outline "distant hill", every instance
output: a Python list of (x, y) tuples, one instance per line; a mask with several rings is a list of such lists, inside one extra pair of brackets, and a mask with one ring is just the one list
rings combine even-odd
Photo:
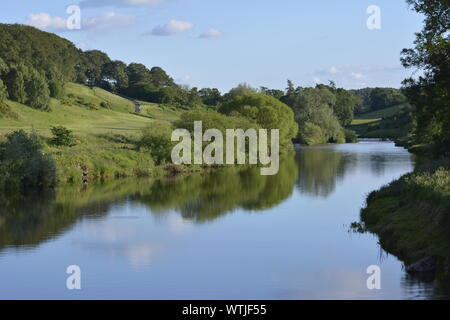
[(350, 91), (360, 98), (360, 102), (355, 109), (355, 113), (357, 116), (361, 114), (372, 112), (385, 109), (403, 104), (407, 102), (406, 98), (400, 90), (393, 88), (363, 88), (365, 89), (353, 90)]

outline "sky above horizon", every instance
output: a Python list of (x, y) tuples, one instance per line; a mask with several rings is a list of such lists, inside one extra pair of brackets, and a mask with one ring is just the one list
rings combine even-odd
[[(82, 0), (78, 2), (62, 0), (15, 0), (0, 4), (0, 22), (28, 24), (59, 35), (70, 40), (84, 50), (98, 49), (104, 51), (114, 60), (143, 63), (148, 67), (161, 66), (179, 83), (197, 87), (216, 87), (225, 92), (240, 83), (246, 82), (254, 87), (285, 88), (287, 78), (304, 87), (333, 80), (340, 87), (351, 89), (366, 87), (401, 87), (401, 81), (412, 74), (413, 70), (405, 70), (400, 64), (400, 50), (413, 46), (414, 33), (421, 30), (423, 17), (412, 11), (404, 0), (350, 0), (342, 1), (320, 0), (313, 1), (293, 0), (229, 0), (225, 1), (187, 0)], [(67, 21), (71, 15), (66, 12), (68, 6), (75, 4), (81, 8), (81, 30), (67, 30)], [(371, 15), (367, 13), (367, 8), (372, 5), (379, 6), (381, 15), (381, 29), (370, 30), (367, 26), (367, 21)]]

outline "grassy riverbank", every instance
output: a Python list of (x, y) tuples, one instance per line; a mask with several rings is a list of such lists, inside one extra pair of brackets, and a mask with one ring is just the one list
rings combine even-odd
[[(167, 166), (157, 166), (149, 152), (141, 152), (137, 146), (143, 129), (156, 130), (162, 125), (166, 125), (178, 119), (181, 113), (170, 106), (166, 106), (148, 103), (143, 103), (141, 114), (134, 114), (134, 104), (130, 101), (99, 88), (90, 88), (69, 82), (66, 86), (66, 97), (59, 100), (51, 99), (51, 111), (45, 112), (11, 101), (4, 102), (14, 113), (7, 116), (0, 117), (0, 133), (2, 137), (14, 131), (21, 130), (28, 132), (34, 132), (38, 135), (43, 146), (43, 152), (49, 155), (54, 160), (57, 170), (57, 180), (59, 184), (70, 183), (80, 183), (84, 181), (107, 180), (126, 177), (159, 176), (173, 173), (173, 168), (167, 172)], [(51, 143), (51, 135), (50, 127), (61, 125), (72, 131), (76, 141), (76, 146), (56, 146)], [(194, 166), (189, 168), (183, 167), (175, 168), (178, 173), (200, 170), (200, 168)]]
[(403, 261), (406, 265), (410, 265), (425, 258), (431, 258), (434, 262), (438, 274), (450, 273), (450, 160), (442, 160), (435, 162), (430, 162), (419, 167), (413, 172), (402, 177), (377, 191), (372, 192), (367, 199), (367, 206), (361, 212), (361, 219), (363, 223), (363, 229), (378, 235), (382, 246), (386, 251), (393, 254)]

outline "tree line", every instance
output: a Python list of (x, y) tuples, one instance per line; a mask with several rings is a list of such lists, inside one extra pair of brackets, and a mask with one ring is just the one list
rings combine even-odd
[[(356, 135), (346, 128), (350, 125), (355, 114), (377, 110), (405, 102), (406, 98), (400, 90), (388, 88), (369, 88), (357, 90), (347, 90), (336, 87), (335, 83), (330, 81), (328, 85), (320, 84), (312, 88), (296, 87), (290, 80), (285, 91), (263, 87), (255, 89), (246, 84), (242, 84), (223, 94), (216, 88), (191, 88), (177, 84), (162, 68), (157, 66), (150, 68), (140, 63), (135, 62), (127, 64), (119, 60), (113, 60), (104, 52), (97, 50), (82, 51), (69, 41), (51, 33), (44, 32), (29, 26), (0, 24), (0, 102), (7, 98), (40, 110), (48, 111), (50, 98), (64, 98), (64, 83), (74, 82), (93, 87), (99, 87), (111, 92), (139, 100), (160, 104), (167, 104), (183, 110), (189, 110), (201, 107), (230, 115), (229, 106), (234, 105), (234, 113), (256, 122), (261, 116), (255, 114), (275, 104), (275, 100), (290, 107), (294, 115), (294, 120), (299, 129), (288, 129), (296, 134), (292, 137), (305, 144), (318, 144), (330, 142), (355, 141)], [(281, 128), (293, 128), (292, 123), (286, 123), (286, 117), (276, 124)], [(274, 99), (270, 101), (260, 96), (268, 96)], [(279, 110), (287, 110), (279, 105)]]

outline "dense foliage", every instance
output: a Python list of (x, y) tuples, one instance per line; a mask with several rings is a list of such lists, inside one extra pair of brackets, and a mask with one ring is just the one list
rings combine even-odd
[(402, 62), (404, 66), (409, 68), (414, 67), (423, 71), (423, 75), (415, 79), (411, 78), (404, 81), (406, 95), (415, 108), (415, 116), (417, 123), (416, 134), (417, 142), (435, 145), (435, 154), (440, 155), (448, 155), (450, 151), (450, 41), (450, 6), (448, 0), (407, 0), (414, 10), (425, 15), (425, 25), (422, 31), (416, 35), (415, 48), (411, 49), (404, 49), (402, 53)]
[(359, 101), (355, 109), (355, 114), (367, 113), (387, 108), (401, 104), (406, 103), (407, 99), (401, 90), (396, 89), (392, 88), (367, 88), (355, 90), (351, 90), (352, 93), (359, 97)]
[(347, 126), (353, 121), (354, 109), (359, 100), (356, 96), (348, 91), (341, 88), (336, 88), (334, 82), (329, 85), (318, 85), (314, 88), (310, 88), (294, 87), (292, 82), (288, 81), (288, 87), (284, 96), (279, 98), (289, 105), (294, 111), (296, 120), (299, 126), (299, 133), (298, 137), (301, 142), (308, 145), (321, 144), (329, 142), (334, 142), (341, 143), (345, 142), (345, 132), (343, 128)]
[(43, 153), (43, 147), (36, 134), (28, 134), (22, 131), (16, 131), (8, 135), (5, 142), (0, 143), (0, 190), (5, 191), (22, 191), (30, 189), (37, 190), (55, 186), (56, 172), (54, 161), (48, 156)]
[(53, 126), (52, 125), (51, 130), (53, 136), (51, 140), (51, 143), (57, 146), (66, 146), (71, 147), (75, 145), (76, 145), (76, 140), (74, 136), (73, 135), (72, 131), (63, 126)]
[(221, 106), (220, 111), (221, 112), (227, 115), (241, 116), (258, 124), (261, 128), (268, 129), (280, 129), (280, 146), (288, 146), (296, 136), (298, 131), (298, 126), (294, 118), (294, 113), (291, 108), (280, 101), (270, 96), (260, 93), (251, 93), (237, 96)]

